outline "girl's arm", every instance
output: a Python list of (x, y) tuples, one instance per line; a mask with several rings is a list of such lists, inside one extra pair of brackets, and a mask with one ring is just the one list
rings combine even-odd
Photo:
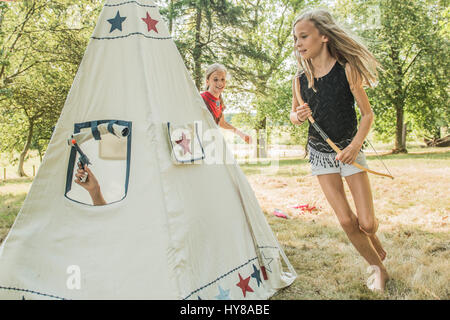
[(299, 125), (303, 123), (311, 113), (311, 111), (307, 103), (305, 104), (300, 95), (299, 94), (300, 104), (299, 102), (296, 95), (295, 87), (296, 81), (295, 82), (296, 77), (294, 77), (292, 85), (292, 109), (290, 113), (290, 121), (294, 124)]
[(361, 113), (361, 121), (357, 133), (348, 147), (344, 149), (340, 155), (335, 158), (345, 163), (352, 163), (356, 158), (363, 144), (365, 139), (369, 132), (374, 119), (374, 115), (362, 83), (362, 79), (358, 72), (353, 72), (353, 69), (348, 62), (345, 67), (346, 76), (350, 86), (350, 89), (356, 101)]
[(250, 136), (242, 132), (224, 120), (224, 118), (223, 113), (219, 121), (219, 126), (225, 129), (230, 130), (234, 133), (240, 136), (246, 143), (251, 144), (252, 140)]

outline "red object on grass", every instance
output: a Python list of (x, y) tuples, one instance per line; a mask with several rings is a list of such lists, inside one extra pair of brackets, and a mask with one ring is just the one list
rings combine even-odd
[(300, 209), (305, 208), (309, 206), (309, 204), (305, 205), (301, 205), (293, 207), (295, 209)]
[(317, 209), (315, 206), (311, 206), (310, 208), (309, 204), (305, 204), (307, 205), (299, 205), (292, 208), (296, 209), (300, 209), (303, 211), (300, 213), (304, 213), (306, 211), (310, 212)]

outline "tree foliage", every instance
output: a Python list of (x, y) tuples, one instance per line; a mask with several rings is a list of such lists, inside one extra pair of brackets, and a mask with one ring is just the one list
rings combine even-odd
[[(241, 114), (235, 121), (244, 121), (254, 129), (269, 132), (272, 126), (283, 126), (289, 130), (296, 141), (303, 143), (306, 136), (306, 126), (292, 126), (289, 121), (292, 95), (291, 80), (297, 69), (293, 52), (292, 21), (307, 6), (314, 7), (326, 4), (336, 17), (365, 42), (382, 64), (378, 87), (367, 90), (376, 118), (374, 128), (379, 138), (395, 143), (396, 151), (406, 151), (403, 125), (408, 124), (409, 137), (439, 137), (441, 127), (448, 127), (449, 120), (448, 99), (449, 88), (447, 72), (449, 68), (449, 8), (444, 0), (347, 0), (325, 1), (279, 0), (160, 0), (161, 10), (183, 58), (199, 90), (204, 84), (204, 69), (209, 63), (218, 62), (228, 67), (230, 78), (225, 94), (225, 102), (229, 109), (240, 110)], [(21, 166), (30, 148), (44, 152), (96, 22), (104, 0), (25, 0), (0, 3), (0, 154), (18, 155), (19, 172), (23, 173)]]
[(223, 36), (231, 26), (235, 26), (239, 24), (242, 11), (241, 7), (228, 0), (170, 0), (161, 11), (161, 14), (165, 16), (175, 40), (176, 45), (182, 56), (187, 67), (192, 73), (194, 81), (200, 91), (204, 82), (203, 70), (204, 65), (212, 63), (217, 44), (223, 41)]
[[(379, 136), (385, 140), (395, 138), (394, 152), (406, 152), (406, 147), (403, 126), (408, 123), (410, 132), (439, 138), (440, 127), (447, 126), (449, 122), (448, 105), (448, 77), (445, 71), (449, 69), (448, 31), (444, 30), (448, 13), (444, 15), (443, 1), (409, 0), (402, 1), (392, 0), (371, 0), (373, 1), (341, 1), (339, 8), (343, 8), (342, 2), (346, 4), (345, 9), (340, 12), (351, 21), (353, 26), (365, 26), (355, 30), (368, 44), (371, 50), (379, 60), (383, 69), (380, 73), (378, 86), (369, 92), (372, 107), (376, 115), (376, 121), (374, 127)], [(364, 23), (371, 17), (371, 24)]]
[(12, 156), (19, 151), (19, 175), (24, 175), (23, 162), (30, 148), (34, 148), (41, 152), (45, 150), (51, 135), (52, 128), (56, 123), (79, 64), (81, 60), (90, 35), (95, 25), (95, 18), (98, 14), (101, 5), (100, 1), (46, 1), (24, 1), (0, 4), (1, 15), (0, 80), (0, 106), (2, 125), (0, 129), (0, 153)]

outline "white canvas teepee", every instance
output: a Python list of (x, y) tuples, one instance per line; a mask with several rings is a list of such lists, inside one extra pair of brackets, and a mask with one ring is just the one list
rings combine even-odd
[[(274, 236), (245, 177), (226, 148), (221, 159), (232, 159), (231, 163), (215, 164), (202, 133), (217, 127), (205, 106), (153, 1), (108, 0), (104, 6), (36, 178), (10, 232), (0, 248), (0, 299), (265, 299), (294, 281), (296, 274)], [(99, 180), (108, 205), (92, 206), (87, 192), (72, 180), (79, 154), (68, 142), (73, 135), (92, 164), (91, 168)], [(224, 138), (219, 134), (215, 142)]]

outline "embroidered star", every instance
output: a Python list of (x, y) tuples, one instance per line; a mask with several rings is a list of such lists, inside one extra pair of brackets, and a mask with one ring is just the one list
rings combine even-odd
[(126, 17), (121, 17), (119, 12), (118, 10), (116, 15), (113, 19), (109, 19), (107, 20), (111, 25), (110, 33), (116, 29), (122, 31), (122, 24)]
[(258, 288), (260, 285), (260, 283), (262, 283), (261, 279), (260, 272), (254, 264), (253, 263), (253, 268), (254, 272), (251, 275), (251, 277), (256, 279), (257, 281)]
[(262, 254), (263, 258), (269, 262), (265, 263), (267, 262), (264, 263), (265, 267), (265, 270), (266, 268), (269, 272), (273, 272), (272, 271), (270, 268), (270, 262), (271, 264), (274, 259), (272, 258), (266, 258), (263, 252)]
[(230, 300), (229, 293), (230, 289), (226, 290), (223, 290), (220, 285), (218, 286), (219, 290), (219, 295), (216, 296), (216, 299), (221, 300)]
[(158, 32), (156, 25), (159, 21), (155, 20), (151, 18), (148, 12), (146, 13), (146, 18), (141, 18), (147, 25), (148, 32), (151, 32), (149, 31), (154, 30), (157, 34)]
[(253, 290), (249, 285), (250, 277), (243, 279), (239, 273), (238, 273), (240, 281), (236, 284), (237, 286), (241, 288), (243, 293), (244, 297), (246, 296), (246, 292), (253, 292)]
[(183, 155), (184, 155), (188, 152), (192, 154), (192, 153), (190, 149), (190, 142), (191, 140), (186, 138), (185, 134), (183, 132), (182, 135), (182, 139), (180, 140), (174, 141), (183, 148)]

